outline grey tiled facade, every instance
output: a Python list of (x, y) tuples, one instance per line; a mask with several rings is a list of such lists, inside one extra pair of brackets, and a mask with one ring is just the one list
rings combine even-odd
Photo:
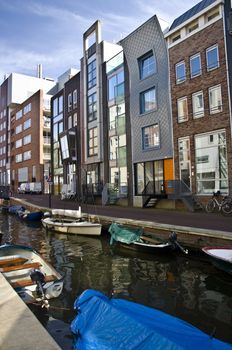
[[(143, 161), (156, 160), (167, 158), (172, 158), (172, 134), (171, 117), (169, 97), (169, 82), (168, 61), (166, 45), (159, 23), (156, 16), (154, 16), (127, 37), (121, 41), (128, 66), (129, 74), (130, 98), (130, 110), (132, 142), (132, 162), (134, 163)], [(143, 151), (142, 144), (142, 127), (148, 126), (158, 122), (160, 130), (160, 148)], [(139, 70), (138, 58), (150, 51), (152, 50), (157, 62), (157, 72), (142, 80), (140, 79)], [(157, 96), (157, 110), (148, 112), (140, 115), (140, 93), (152, 87), (155, 87)]]

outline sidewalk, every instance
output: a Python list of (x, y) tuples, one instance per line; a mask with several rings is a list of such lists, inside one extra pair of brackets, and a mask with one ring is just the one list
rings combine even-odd
[[(225, 217), (220, 213), (211, 214), (204, 212), (193, 212), (173, 210), (150, 208), (140, 208), (126, 207), (112, 206), (90, 205), (83, 204), (82, 207), (82, 212), (94, 215), (114, 217), (115, 218), (122, 218), (145, 221), (176, 226), (182, 226), (192, 228), (230, 232), (232, 233), (232, 216)], [(16, 198), (24, 200), (33, 205), (48, 208), (51, 202), (51, 208), (64, 209), (78, 209), (79, 204), (75, 201), (69, 200), (62, 200), (57, 196), (51, 196), (49, 201), (49, 195), (19, 195), (21, 194), (15, 196)]]

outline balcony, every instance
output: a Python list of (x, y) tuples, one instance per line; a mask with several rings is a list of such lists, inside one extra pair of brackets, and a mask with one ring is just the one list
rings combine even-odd
[(49, 137), (43, 137), (43, 142), (44, 146), (50, 146), (51, 144), (51, 138)]

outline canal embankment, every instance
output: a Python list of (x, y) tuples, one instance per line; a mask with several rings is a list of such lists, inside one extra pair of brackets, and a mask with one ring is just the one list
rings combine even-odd
[[(135, 208), (125, 208), (93, 206), (85, 206), (82, 210), (84, 215), (88, 215), (89, 219), (94, 222), (100, 222), (103, 226), (104, 231), (106, 232), (110, 224), (114, 222), (132, 227), (136, 227), (143, 228), (144, 232), (162, 239), (167, 239), (171, 232), (174, 231), (177, 233), (179, 243), (180, 243), (191, 249), (200, 249), (206, 246), (218, 246), (231, 247), (232, 243), (232, 217), (224, 217), (220, 214), (192, 213), (173, 213), (169, 211), (163, 212), (158, 212), (158, 218), (155, 209), (153, 211)], [(29, 196), (25, 198), (10, 198), (11, 204), (20, 204), (29, 210), (41, 210), (45, 212), (51, 210), (47, 205), (47, 196)], [(56, 197), (52, 199), (53, 208), (62, 209), (73, 209), (77, 208), (77, 204), (71, 201), (67, 202), (63, 202)]]
[(0, 293), (0, 350), (39, 350), (43, 349), (50, 350), (62, 350), (55, 341), (45, 329), (18, 295), (6, 280), (4, 276), (0, 273), (0, 286), (1, 284)]

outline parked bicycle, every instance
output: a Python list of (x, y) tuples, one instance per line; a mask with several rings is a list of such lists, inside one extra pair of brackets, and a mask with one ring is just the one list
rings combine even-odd
[(220, 212), (224, 215), (226, 216), (228, 215), (232, 215), (232, 199), (226, 196), (222, 197), (221, 201), (219, 198), (221, 195), (220, 191), (216, 191), (218, 192), (214, 192), (212, 197), (206, 205), (206, 207), (205, 208), (208, 213), (216, 212), (216, 211)]

